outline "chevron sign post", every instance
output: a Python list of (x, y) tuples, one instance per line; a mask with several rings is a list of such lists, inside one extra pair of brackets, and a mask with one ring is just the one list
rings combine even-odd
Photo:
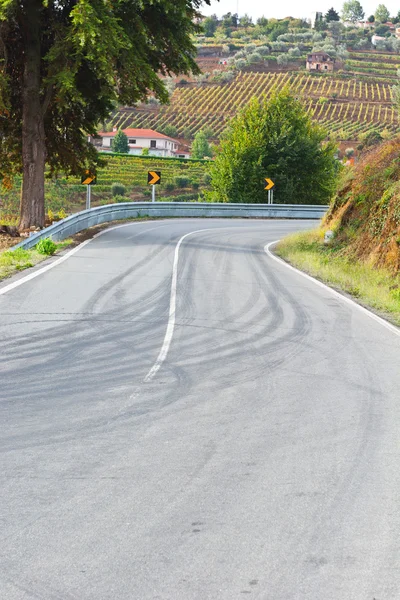
[(275, 183), (269, 178), (264, 178), (267, 185), (263, 188), (266, 190), (268, 190), (268, 204), (272, 204), (273, 202), (273, 189), (275, 185)]
[(96, 177), (96, 173), (88, 169), (86, 169), (82, 175), (81, 178), (81, 184), (85, 185), (87, 186), (86, 201), (86, 209), (90, 209), (91, 199), (91, 185), (95, 185), (97, 181)]
[(152, 186), (152, 202), (155, 202), (155, 185), (160, 184), (161, 182), (161, 171), (149, 171), (148, 174), (148, 180), (147, 184)]

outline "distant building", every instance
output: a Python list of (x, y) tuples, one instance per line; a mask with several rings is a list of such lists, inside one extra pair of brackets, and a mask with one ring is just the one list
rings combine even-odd
[(371, 30), (375, 28), (375, 22), (364, 21), (360, 21), (355, 24), (357, 28), (367, 29)]
[(326, 72), (333, 71), (334, 67), (335, 60), (326, 53), (321, 51), (322, 52), (315, 52), (308, 55), (306, 65), (307, 70), (311, 71), (315, 71)]
[(386, 38), (382, 36), (374, 35), (373, 35), (371, 39), (371, 42), (373, 46), (376, 46), (378, 41), (386, 41)]
[(317, 21), (318, 22), (322, 22), (323, 18), (323, 13), (321, 12), (312, 12), (310, 16), (308, 20), (309, 20), (312, 29), (315, 29)]
[[(151, 129), (134, 129), (129, 128), (121, 130), (128, 136), (129, 154), (141, 155), (143, 149), (148, 149), (150, 155), (166, 157), (178, 157), (181, 152), (178, 152), (179, 142), (172, 138)], [(89, 141), (95, 145), (100, 150), (106, 152), (112, 152), (112, 142), (117, 133), (117, 129), (115, 128), (111, 132), (99, 132), (100, 139), (90, 137)]]

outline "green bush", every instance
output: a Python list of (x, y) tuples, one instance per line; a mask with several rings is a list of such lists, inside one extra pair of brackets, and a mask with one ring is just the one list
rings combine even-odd
[(115, 195), (114, 198), (115, 202), (120, 203), (127, 202), (131, 202), (131, 198), (130, 198), (126, 196), (120, 195)]
[(46, 238), (41, 240), (36, 245), (36, 249), (40, 254), (49, 255), (53, 255), (57, 248), (57, 246), (50, 238)]
[(174, 183), (167, 183), (165, 186), (166, 191), (174, 191), (176, 186), (175, 185)]
[(193, 182), (192, 185), (193, 190), (198, 190), (200, 186), (200, 183), (198, 182)]
[(176, 186), (180, 188), (184, 188), (188, 187), (191, 183), (191, 179), (187, 177), (176, 176), (175, 179)]
[(111, 192), (113, 197), (120, 196), (124, 196), (126, 192), (126, 186), (121, 183), (116, 182), (111, 185)]

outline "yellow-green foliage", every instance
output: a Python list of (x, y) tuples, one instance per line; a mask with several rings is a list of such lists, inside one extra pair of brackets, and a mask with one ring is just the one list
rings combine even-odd
[(21, 248), (14, 251), (5, 251), (0, 253), (0, 280), (16, 271), (23, 270), (32, 266), (35, 262), (36, 254), (29, 250), (25, 250)]

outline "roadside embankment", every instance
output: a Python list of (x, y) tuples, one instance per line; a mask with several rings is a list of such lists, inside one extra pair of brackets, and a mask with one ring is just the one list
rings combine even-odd
[[(400, 137), (380, 145), (369, 152), (357, 166), (343, 173), (337, 193), (326, 216), (318, 229), (290, 236), (280, 242), (276, 250), (277, 254), (295, 266), (331, 285), (357, 298), (359, 302), (383, 314), (391, 321), (400, 324)], [(325, 231), (333, 231), (333, 238), (326, 243), (324, 239)]]

